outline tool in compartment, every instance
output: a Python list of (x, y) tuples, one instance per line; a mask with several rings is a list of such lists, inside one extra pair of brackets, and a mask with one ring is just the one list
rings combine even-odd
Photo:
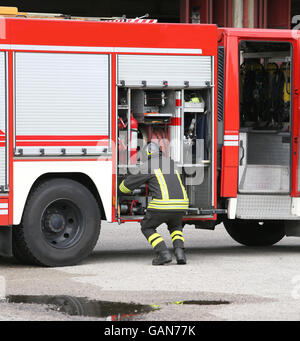
[(167, 97), (166, 96), (164, 91), (145, 91), (144, 94), (144, 105), (147, 107), (163, 107), (165, 106)]
[(121, 215), (131, 215), (129, 216), (136, 215), (142, 215), (145, 213), (145, 209), (141, 203), (140, 204), (139, 200), (123, 200), (121, 204), (120, 205), (120, 211)]

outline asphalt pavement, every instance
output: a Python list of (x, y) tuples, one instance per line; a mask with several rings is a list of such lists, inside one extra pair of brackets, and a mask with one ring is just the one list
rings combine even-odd
[[(259, 248), (241, 246), (230, 238), (221, 224), (214, 231), (198, 230), (188, 224), (184, 230), (186, 252), (188, 263), (184, 265), (177, 265), (175, 259), (170, 264), (156, 267), (151, 265), (153, 252), (143, 236), (138, 223), (129, 223), (120, 225), (103, 223), (99, 240), (93, 253), (87, 259), (77, 266), (57, 268), (47, 268), (20, 265), (13, 259), (0, 258), (0, 295), (3, 299), (0, 305), (0, 320), (93, 320), (128, 319), (150, 321), (205, 321), (240, 320), (244, 321), (267, 320), (300, 320), (300, 239), (296, 237), (286, 237), (275, 246)], [(171, 250), (171, 241), (166, 227), (162, 225), (158, 230)], [(134, 309), (130, 311), (119, 307), (129, 302)], [(66, 308), (56, 305), (62, 301)], [(150, 309), (143, 310), (142, 306)]]

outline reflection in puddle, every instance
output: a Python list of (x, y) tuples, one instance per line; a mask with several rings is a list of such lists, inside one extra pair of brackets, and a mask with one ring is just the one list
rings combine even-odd
[(148, 305), (144, 305), (131, 303), (127, 303), (104, 301), (88, 300), (88, 298), (67, 296), (38, 296), (12, 295), (7, 297), (7, 303), (30, 303), (50, 305), (50, 309), (68, 314), (69, 315), (96, 317), (102, 317), (106, 320), (130, 320), (134, 316), (144, 313), (148, 313), (159, 308)]
[[(82, 297), (62, 296), (45, 296), (31, 295), (27, 296), (23, 295), (11, 295), (6, 298), (7, 303), (24, 303), (31, 304), (29, 303), (49, 305), (50, 309), (70, 315), (93, 317), (102, 318), (105, 320), (117, 321), (126, 320), (130, 320), (140, 314), (148, 313), (152, 311), (160, 309), (160, 304), (146, 305), (131, 303), (127, 303), (104, 301), (89, 300), (89, 299)], [(216, 305), (227, 304), (231, 303), (227, 301), (205, 300), (188, 300), (184, 301), (167, 302), (168, 304), (185, 305)]]

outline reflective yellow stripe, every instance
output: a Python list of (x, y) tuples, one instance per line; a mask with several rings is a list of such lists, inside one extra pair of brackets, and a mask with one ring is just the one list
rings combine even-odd
[(154, 171), (159, 184), (161, 190), (162, 198), (163, 200), (167, 200), (169, 199), (169, 195), (165, 180), (163, 175), (160, 169), (155, 169)]
[(172, 234), (171, 232), (171, 237), (172, 237), (177, 234), (178, 235), (179, 235), (183, 236), (183, 232), (178, 230), (174, 231)]
[(169, 200), (169, 196), (168, 187), (167, 187), (165, 179), (163, 174), (161, 170), (162, 169), (158, 169), (160, 175), (162, 179), (163, 183), (166, 193), (166, 198), (164, 199)]
[(131, 193), (131, 190), (127, 188), (124, 184), (124, 180), (123, 180), (120, 185), (119, 188), (121, 192), (126, 193)]
[(161, 237), (159, 238), (157, 238), (152, 244), (153, 249), (157, 244), (158, 244), (163, 241), (163, 238)]
[(148, 239), (149, 244), (150, 243), (156, 238), (160, 237), (160, 234), (156, 233), (152, 234)]
[(189, 206), (188, 204), (179, 206), (170, 205), (172, 206), (166, 205), (157, 205), (149, 204), (148, 207), (149, 208), (164, 210), (186, 210), (190, 207)]
[(152, 202), (159, 204), (163, 204), (166, 203), (164, 204), (175, 203), (173, 204), (188, 203), (189, 201), (190, 200), (182, 199), (172, 199), (168, 200), (156, 199), (152, 199), (151, 203)]
[(176, 203), (170, 203), (162, 204), (156, 203), (151, 201), (149, 204), (150, 205), (158, 207), (162, 207), (163, 209), (163, 207), (176, 206), (181, 206), (179, 207), (185, 206), (183, 207), (188, 206), (188, 202)]
[(162, 203), (156, 202), (152, 200), (149, 204), (148, 207), (152, 206), (153, 207), (161, 208), (162, 209), (170, 207), (189, 207), (189, 203), (188, 201), (174, 202), (171, 201)]
[(184, 243), (184, 238), (180, 236), (176, 236), (172, 238), (172, 242), (173, 242), (177, 239), (179, 239), (183, 241)]
[(163, 209), (180, 208), (188, 208), (189, 206), (188, 204), (174, 205), (157, 205), (153, 203), (151, 203), (147, 206), (150, 207), (159, 209)]
[(152, 199), (154, 200), (151, 200), (150, 204), (158, 205), (158, 206), (175, 205), (187, 205), (189, 204), (189, 200), (180, 199), (180, 200), (162, 200), (158, 200)]
[(158, 244), (163, 241), (163, 238), (159, 235), (161, 234), (155, 233), (151, 235), (148, 239), (149, 243), (151, 244), (153, 248)]
[(180, 175), (178, 171), (176, 169), (176, 173), (182, 189), (183, 195), (185, 200), (188, 200), (188, 197), (185, 189), (182, 183)]

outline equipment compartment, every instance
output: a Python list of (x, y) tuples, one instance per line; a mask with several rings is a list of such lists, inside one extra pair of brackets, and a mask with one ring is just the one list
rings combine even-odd
[(291, 129), (291, 81), (292, 77), (291, 62), (292, 52), (290, 43), (274, 42), (265, 42), (243, 41), (240, 45), (240, 142), (239, 193), (290, 193), (290, 151)]
[[(175, 71), (171, 76), (165, 78), (156, 71), (150, 75), (146, 67), (154, 66), (150, 63), (145, 63), (149, 56), (120, 56), (118, 58), (118, 126), (117, 167), (118, 171), (117, 188), (128, 172), (143, 162), (140, 151), (150, 142), (154, 142), (158, 144), (165, 155), (173, 159), (181, 172), (183, 181), (190, 199), (190, 209), (188, 213), (191, 217), (202, 215), (210, 216), (214, 213), (213, 180), (213, 140), (212, 135), (214, 122), (214, 104), (213, 93), (214, 89), (212, 68), (213, 62), (212, 57), (202, 56), (174, 56), (170, 58), (166, 56), (150, 56), (154, 62), (170, 62), (169, 73)], [(116, 202), (116, 210), (118, 214), (118, 220), (134, 220), (142, 218), (151, 199), (146, 186), (139, 189), (140, 191), (124, 195), (119, 192)], [(194, 69), (202, 72), (201, 77), (195, 82), (195, 76), (190, 74), (192, 64), (195, 63), (200, 67)], [(132, 66), (132, 58), (136, 61), (135, 65), (139, 72), (143, 70), (143, 74), (131, 72), (127, 72)], [(189, 60), (191, 64), (185, 64), (184, 68), (175, 68), (173, 62), (180, 63)], [(133, 81), (135, 76), (139, 81)], [(187, 78), (182, 78), (184, 74)]]

